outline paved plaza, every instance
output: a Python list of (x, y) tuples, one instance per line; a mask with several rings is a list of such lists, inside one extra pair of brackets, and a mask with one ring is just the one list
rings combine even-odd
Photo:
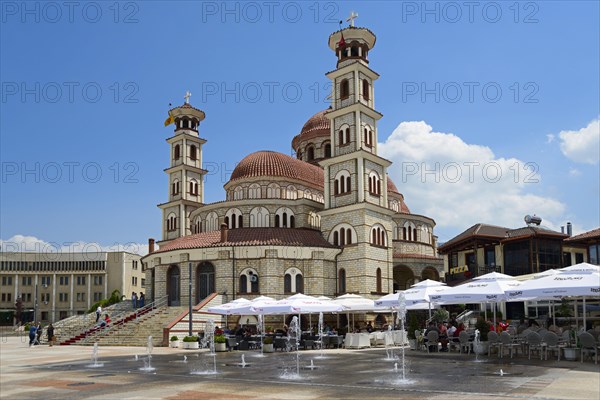
[[(600, 367), (592, 362), (526, 360), (522, 355), (512, 360), (482, 357), (477, 362), (474, 356), (455, 353), (439, 353), (435, 354), (406, 350), (408, 383), (400, 380), (400, 360), (386, 360), (386, 349), (336, 350), (316, 351), (301, 351), (299, 355), (300, 379), (292, 379), (296, 370), (296, 353), (277, 352), (260, 357), (256, 351), (237, 351), (216, 354), (217, 375), (208, 373), (214, 370), (213, 358), (204, 350), (189, 350), (154, 347), (149, 371), (143, 371), (147, 366), (146, 349), (141, 347), (99, 347), (96, 367), (91, 367), (93, 347), (87, 346), (39, 346), (29, 349), (27, 337), (5, 336), (0, 339), (0, 399), (292, 399), (491, 399), (496, 398), (539, 399), (600, 399)], [(242, 353), (248, 366), (240, 367)], [(396, 355), (401, 355), (400, 349), (396, 349)]]

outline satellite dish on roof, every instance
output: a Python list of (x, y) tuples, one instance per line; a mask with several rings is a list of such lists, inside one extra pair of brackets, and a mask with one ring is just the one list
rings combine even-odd
[(531, 224), (539, 226), (541, 224), (542, 220), (542, 218), (535, 215), (531, 216), (530, 215), (526, 215), (524, 219), (527, 224), (529, 225)]

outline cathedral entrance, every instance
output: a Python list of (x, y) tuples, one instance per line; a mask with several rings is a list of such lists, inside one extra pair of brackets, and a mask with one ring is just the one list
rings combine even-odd
[(402, 265), (398, 265), (393, 268), (394, 292), (398, 290), (405, 290), (409, 288), (415, 283), (415, 278), (412, 270), (408, 266)]
[(215, 269), (212, 263), (208, 262), (203, 262), (198, 265), (196, 273), (197, 277), (196, 282), (197, 282), (196, 293), (196, 303), (198, 303), (207, 297), (215, 291)]
[(180, 270), (178, 266), (173, 265), (168, 268), (167, 274), (167, 284), (168, 306), (180, 306)]
[(422, 272), (421, 276), (422, 280), (431, 279), (429, 280), (439, 281), (439, 274), (437, 270), (433, 267), (426, 267)]

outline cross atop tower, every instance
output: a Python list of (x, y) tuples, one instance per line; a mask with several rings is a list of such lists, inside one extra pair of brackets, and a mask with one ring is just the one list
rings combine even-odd
[(189, 99), (191, 96), (192, 95), (190, 91), (188, 90), (187, 90), (184, 97), (186, 105), (187, 104), (189, 104)]
[(352, 11), (350, 15), (346, 20), (348, 22), (349, 22), (351, 27), (354, 27), (354, 19), (356, 19), (359, 15), (353, 11)]

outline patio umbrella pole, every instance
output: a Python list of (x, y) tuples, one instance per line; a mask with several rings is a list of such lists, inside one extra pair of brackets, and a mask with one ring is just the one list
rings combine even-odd
[(497, 322), (496, 321), (496, 303), (493, 303), (493, 315), (494, 327), (494, 331), (496, 331)]
[(585, 332), (587, 330), (586, 317), (586, 298), (587, 297), (583, 296), (583, 327)]

